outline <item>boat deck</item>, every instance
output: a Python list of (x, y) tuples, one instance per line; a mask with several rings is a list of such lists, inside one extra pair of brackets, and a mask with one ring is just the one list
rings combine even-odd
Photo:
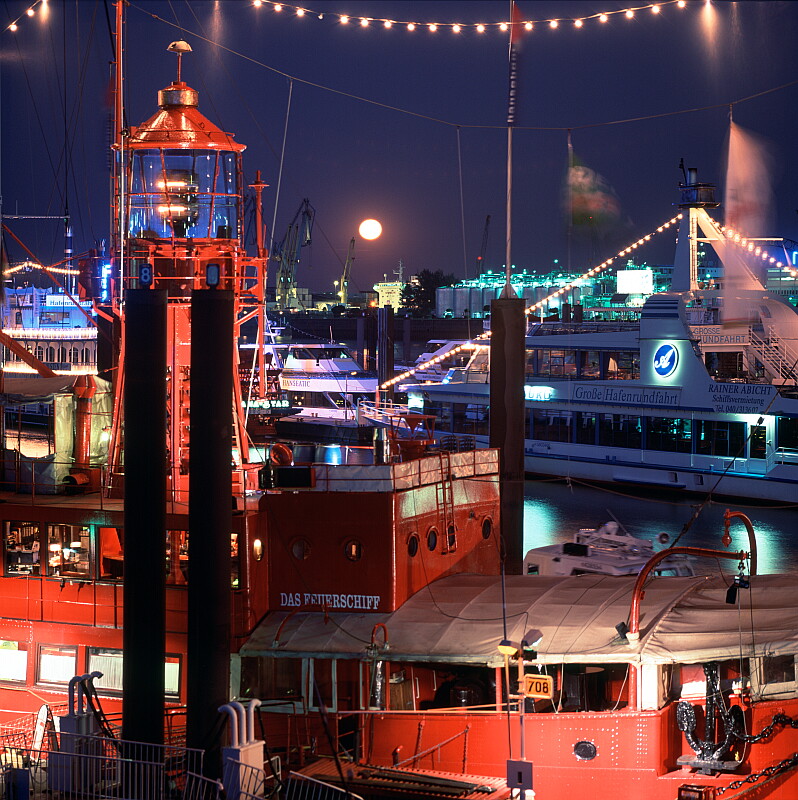
[[(410, 797), (417, 798), (457, 798), (461, 800), (479, 800), (489, 796), (494, 800), (504, 800), (512, 794), (505, 780), (501, 778), (431, 770), (409, 769), (397, 767), (389, 768), (355, 764), (344, 762), (341, 767), (346, 780), (346, 788), (365, 799)], [(335, 785), (344, 785), (336, 763), (333, 759), (322, 759), (300, 770), (300, 774)]]

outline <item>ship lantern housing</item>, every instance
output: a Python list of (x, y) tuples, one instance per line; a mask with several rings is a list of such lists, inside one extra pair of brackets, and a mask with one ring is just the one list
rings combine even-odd
[(234, 141), (232, 134), (223, 132), (199, 112), (197, 92), (179, 79), (158, 93), (159, 111), (132, 132), (125, 145), (130, 152), (127, 222), (127, 235), (134, 239), (219, 239), (239, 239), (243, 206), (240, 158), (245, 146)]

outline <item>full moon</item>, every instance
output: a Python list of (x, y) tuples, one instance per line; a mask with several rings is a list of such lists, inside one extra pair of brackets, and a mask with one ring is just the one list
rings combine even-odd
[(381, 234), (382, 230), (382, 226), (380, 222), (374, 219), (367, 219), (362, 221), (359, 227), (359, 233), (361, 237), (368, 240), (372, 240), (378, 238)]

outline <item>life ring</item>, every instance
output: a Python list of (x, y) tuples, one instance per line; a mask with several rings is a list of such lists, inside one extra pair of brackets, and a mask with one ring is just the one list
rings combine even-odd
[(275, 466), (290, 466), (293, 462), (293, 451), (290, 446), (281, 442), (279, 442), (272, 445), (269, 457), (271, 464)]

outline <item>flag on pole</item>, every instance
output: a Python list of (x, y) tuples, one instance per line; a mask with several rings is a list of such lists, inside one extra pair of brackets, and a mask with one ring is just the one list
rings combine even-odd
[(511, 11), (509, 57), (509, 87), (508, 110), (507, 122), (508, 126), (514, 125), (515, 121), (517, 98), (517, 56), (521, 33), (523, 29), (523, 23), (520, 12), (514, 0), (511, 3)]
[(621, 212), (620, 202), (613, 189), (603, 176), (585, 165), (577, 158), (572, 155), (569, 166), (567, 179), (566, 196), (570, 223), (576, 226), (587, 226), (598, 228), (611, 225), (619, 220)]
[(772, 186), (772, 157), (767, 142), (733, 122), (730, 125), (727, 170), (724, 202), (726, 225), (748, 237), (764, 237), (772, 234), (774, 196)]

